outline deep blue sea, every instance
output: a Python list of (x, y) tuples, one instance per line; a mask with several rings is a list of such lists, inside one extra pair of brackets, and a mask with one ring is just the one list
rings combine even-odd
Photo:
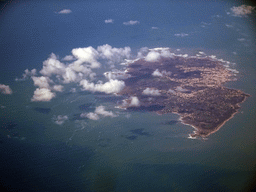
[[(241, 6), (242, 4), (254, 6), (251, 1), (220, 1), (216, 0), (204, 1), (152, 1), (131, 1), (104, 0), (72, 1), (31, 1), (6, 0), (1, 2), (0, 27), (0, 84), (8, 85), (12, 90), (12, 95), (0, 93), (0, 185), (9, 191), (132, 191), (249, 191), (254, 187), (256, 154), (255, 150), (256, 74), (256, 39), (255, 10), (245, 15), (233, 15), (231, 8)], [(105, 44), (118, 48), (131, 47), (131, 58), (136, 58), (137, 52), (143, 47), (153, 48), (160, 47), (168, 47), (176, 53), (195, 55), (201, 52), (230, 62), (232, 69), (238, 70), (237, 81), (226, 83), (227, 87), (241, 90), (251, 95), (241, 106), (238, 113), (217, 132), (211, 135), (206, 139), (189, 139), (188, 135), (194, 131), (192, 127), (176, 122), (180, 117), (176, 114), (159, 115), (153, 112), (135, 112), (123, 110), (115, 107), (121, 102), (115, 97), (81, 90), (79, 84), (74, 82), (63, 84), (65, 91), (56, 93), (56, 97), (47, 102), (31, 102), (36, 87), (30, 77), (25, 80), (14, 80), (22, 78), (25, 69), (36, 69), (39, 77), (44, 61), (54, 52), (59, 61), (65, 63), (62, 59), (75, 48), (93, 47), (94, 49)], [(81, 113), (93, 112), (94, 108), (101, 105), (113, 112), (115, 117), (102, 117), (97, 120), (79, 118)], [(110, 69), (107, 61), (100, 61), (102, 66), (97, 72), (97, 77), (102, 80), (102, 73)], [(56, 123), (56, 119), (59, 115), (68, 117), (63, 123)], [(123, 24), (129, 21), (138, 21), (133, 25)], [(121, 68), (120, 62), (116, 64), (116, 69)], [(77, 92), (70, 92), (71, 88), (76, 88)], [(113, 20), (109, 23), (105, 23), (109, 19)]]

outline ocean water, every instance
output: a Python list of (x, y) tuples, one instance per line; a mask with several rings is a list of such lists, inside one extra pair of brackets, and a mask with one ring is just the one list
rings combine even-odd
[[(177, 3), (166, 1), (159, 2), (153, 1), (79, 1), (23, 2), (13, 1), (2, 5), (0, 28), (0, 57), (1, 67), (0, 84), (9, 85), (14, 93), (10, 95), (0, 94), (0, 153), (1, 185), (9, 191), (202, 191), (246, 191), (252, 189), (255, 178), (255, 136), (256, 132), (255, 107), (256, 86), (255, 26), (253, 20), (256, 14), (245, 17), (235, 17), (227, 14), (231, 7), (239, 4), (216, 1), (200, 3), (195, 1)], [(112, 98), (84, 91), (58, 93), (56, 98), (49, 102), (30, 102), (35, 88), (31, 79), (24, 81), (15, 81), (16, 77), (20, 78), (26, 68), (41, 70), (43, 61), (53, 52), (61, 58), (70, 54), (73, 48), (93, 46), (95, 48), (105, 43), (118, 48), (129, 46), (135, 56), (140, 47), (170, 47), (174, 52), (193, 55), (200, 51), (231, 62), (233, 67), (238, 70), (237, 81), (226, 83), (227, 87), (239, 89), (251, 95), (241, 106), (240, 111), (217, 132), (211, 135), (206, 139), (188, 139), (188, 135), (194, 131), (192, 127), (176, 122), (180, 116), (174, 114), (158, 115), (153, 112), (133, 112), (116, 108), (118, 101)], [(102, 118), (96, 121), (77, 118), (83, 112), (93, 112), (95, 106), (102, 105), (119, 116)], [(55, 124), (55, 118), (59, 115), (68, 116), (68, 120), (61, 125)], [(139, 25), (126, 26), (122, 23), (131, 20), (139, 20)], [(71, 14), (61, 14), (55, 13), (63, 9), (73, 10)], [(104, 19), (114, 19), (114, 24), (105, 24)], [(74, 84), (65, 85), (65, 90), (78, 86)], [(87, 109), (80, 108), (83, 104), (93, 104)], [(176, 36), (181, 33), (188, 34), (183, 37)]]

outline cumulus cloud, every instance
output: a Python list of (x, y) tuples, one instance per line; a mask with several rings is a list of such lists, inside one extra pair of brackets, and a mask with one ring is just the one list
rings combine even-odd
[(101, 115), (105, 117), (109, 116), (110, 117), (116, 117), (115, 113), (114, 115), (112, 111), (106, 111), (104, 106), (98, 106), (97, 108), (96, 106), (95, 112), (96, 114)]
[(155, 51), (150, 51), (145, 58), (146, 61), (152, 62), (156, 62), (160, 57), (160, 53)]
[(98, 63), (97, 59), (99, 56), (99, 54), (93, 47), (89, 46), (90, 47), (82, 48), (76, 48), (72, 50), (72, 54), (79, 60), (82, 62), (89, 63), (91, 68), (99, 68), (101, 66), (99, 62)]
[(255, 7), (244, 5), (240, 5), (242, 6), (235, 7), (235, 6), (231, 8), (231, 10), (233, 14), (233, 16), (239, 16), (237, 17), (245, 16), (252, 13), (252, 12), (255, 8)]
[(33, 76), (31, 77), (34, 82), (34, 85), (39, 87), (42, 88), (48, 88), (50, 87), (49, 83), (52, 81), (49, 79), (49, 77), (42, 76), (38, 77)]
[(83, 118), (88, 118), (92, 120), (99, 120), (99, 118), (98, 114), (91, 112), (89, 113), (83, 113), (79, 116)]
[(130, 58), (131, 50), (131, 48), (130, 47), (118, 48), (111, 48), (113, 47), (107, 44), (106, 45), (98, 46), (97, 49), (98, 53), (99, 51), (99, 55), (101, 58), (109, 60), (111, 64), (112, 63), (119, 62), (125, 58)]
[(56, 96), (56, 94), (51, 92), (51, 90), (47, 88), (37, 88), (34, 92), (34, 94), (31, 100), (32, 101), (49, 101)]
[(157, 69), (152, 73), (152, 76), (156, 76), (160, 77), (164, 76), (168, 76), (172, 74), (171, 72), (166, 72), (168, 71), (164, 70), (161, 72)]
[(70, 14), (72, 11), (69, 9), (64, 9), (60, 11), (59, 10), (58, 14)]
[(108, 94), (113, 93), (117, 93), (121, 91), (125, 86), (125, 83), (123, 81), (115, 80), (110, 79), (109, 81), (103, 84), (104, 83), (99, 83), (97, 84), (91, 83), (86, 80), (82, 80), (80, 81), (80, 85), (82, 86), (84, 90), (95, 92), (103, 92)]
[(0, 84), (0, 92), (3, 94), (7, 94), (8, 95), (13, 93), (11, 89), (8, 85)]
[(129, 99), (131, 99), (131, 101), (129, 105), (130, 106), (136, 106), (136, 107), (140, 106), (140, 102), (138, 98), (139, 97), (133, 96)]
[(54, 122), (59, 125), (62, 125), (67, 119), (68, 121), (68, 116), (66, 115), (59, 115), (56, 117), (55, 115), (53, 118)]
[(163, 75), (157, 68), (152, 74), (153, 76), (157, 76), (162, 77)]
[(54, 85), (52, 89), (55, 91), (60, 92), (62, 92), (64, 87), (61, 85)]
[(100, 106), (96, 107), (96, 108), (94, 112), (87, 113), (83, 113), (79, 116), (83, 118), (88, 118), (92, 120), (99, 120), (100, 118), (99, 114), (100, 115), (104, 117), (116, 117), (116, 116), (113, 112), (109, 111), (106, 111), (104, 106)]
[[(84, 55), (83, 56), (81, 52), (81, 57), (79, 54), (79, 50), (74, 50), (75, 54), (77, 54), (78, 59), (70, 64), (66, 65), (62, 63), (58, 60), (56, 55), (53, 52), (47, 60), (43, 62), (43, 69), (39, 72), (45, 76), (52, 77), (50, 76), (55, 75), (57, 79), (63, 82), (64, 83), (77, 82), (83, 78), (89, 76), (92, 80), (95, 75), (89, 67), (85, 65), (83, 65), (83, 63), (90, 60), (91, 62), (95, 62), (97, 63), (96, 59), (93, 58), (93, 56), (88, 56)], [(74, 57), (72, 56), (68, 56), (68, 60), (70, 59), (74, 59)], [(83, 49), (87, 50), (89, 49), (85, 48)], [(90, 53), (86, 52), (90, 55)]]
[(30, 72), (27, 68), (22, 75), (22, 78), (16, 78), (15, 81), (21, 81), (25, 80), (29, 77), (34, 76), (37, 74), (37, 70), (36, 69), (32, 69)]
[(43, 62), (43, 67), (41, 71), (40, 72), (41, 74), (46, 76), (50, 76), (54, 74), (56, 75), (60, 75), (64, 73), (65, 69), (66, 66), (58, 60), (56, 55), (53, 53), (51, 53), (50, 57), (46, 60)]
[(147, 89), (143, 90), (142, 94), (147, 95), (156, 96), (160, 96), (161, 94), (158, 89), (152, 88), (145, 88)]
[(105, 20), (106, 25), (107, 24), (110, 23), (114, 23), (114, 20), (112, 19), (109, 19)]
[(153, 49), (150, 49), (150, 53), (149, 51), (145, 58), (145, 60), (150, 62), (154, 62), (158, 61), (160, 57), (173, 57), (173, 53), (170, 52), (169, 49), (165, 48), (157, 48)]
[(125, 25), (136, 25), (140, 23), (139, 21), (135, 20), (136, 21), (131, 20), (130, 21), (124, 22), (122, 23)]
[(127, 99), (123, 100), (122, 107), (126, 107), (124, 108), (131, 107), (139, 107), (140, 106), (140, 102), (138, 98), (139, 97), (133, 96), (132, 96)]
[(178, 34), (174, 34), (174, 36), (179, 37), (185, 37), (189, 35), (185, 33), (180, 33)]
[(149, 52), (149, 48), (147, 47), (143, 47), (139, 49), (141, 50), (138, 51), (137, 57), (140, 58), (145, 57), (145, 55)]
[(126, 74), (118, 74), (118, 71), (115, 75), (111, 75), (105, 76), (112, 80), (105, 83), (91, 83), (90, 81), (95, 79), (96, 73), (92, 71), (94, 68), (98, 68), (102, 65), (98, 61), (98, 59), (106, 60), (113, 65), (114, 63), (119, 62), (126, 58), (130, 58), (131, 52), (130, 47), (116, 48), (106, 44), (107, 45), (98, 46), (96, 50), (92, 46), (81, 48), (75, 48), (71, 50), (72, 55), (68, 55), (63, 58), (62, 61), (67, 61), (66, 64), (62, 63), (54, 53), (51, 53), (50, 55), (43, 63), (42, 69), (38, 72), (43, 76), (36, 76), (36, 69), (33, 69), (30, 71), (26, 69), (22, 79), (25, 79), (30, 76), (34, 83), (34, 85), (38, 87), (34, 93), (32, 101), (50, 101), (56, 94), (52, 92), (62, 92), (64, 88), (61, 84), (76, 83), (80, 83), (84, 88), (84, 90), (104, 92), (105, 93), (116, 93), (123, 89), (125, 85), (123, 81), (114, 80), (111, 78), (121, 79), (125, 78)]
[(65, 56), (62, 60), (65, 61), (70, 61), (75, 60), (74, 56), (70, 55)]
[(118, 80), (122, 79), (126, 79), (130, 77), (131, 77), (131, 75), (124, 73), (126, 72), (116, 70), (116, 71), (105, 72), (104, 75), (106, 78), (110, 80), (111, 79), (120, 79)]

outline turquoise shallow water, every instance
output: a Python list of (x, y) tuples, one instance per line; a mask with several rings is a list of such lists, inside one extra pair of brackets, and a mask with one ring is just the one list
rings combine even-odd
[[(12, 95), (0, 95), (0, 150), (1, 156), (0, 165), (2, 185), (10, 191), (171, 191), (245, 191), (250, 189), (255, 179), (255, 106), (256, 86), (255, 27), (253, 20), (254, 15), (243, 18), (227, 16), (226, 11), (237, 4), (218, 2), (182, 4), (169, 2), (157, 3), (151, 0), (149, 3), (128, 1), (123, 3), (114, 1), (98, 3), (75, 3), (51, 1), (54, 3), (36, 3), (12, 4), (2, 13), (0, 50), (1, 72), (0, 83), (9, 85), (13, 91)], [(194, 55), (201, 51), (234, 63), (233, 68), (239, 71), (237, 81), (226, 83), (227, 87), (239, 89), (251, 95), (241, 106), (240, 111), (217, 132), (209, 136), (207, 140), (197, 139), (188, 139), (188, 134), (193, 133), (193, 128), (178, 122), (168, 126), (167, 121), (178, 120), (179, 116), (175, 114), (158, 115), (152, 112), (133, 112), (115, 108), (117, 101), (97, 94), (81, 91), (69, 94), (68, 89), (78, 86), (74, 84), (66, 84), (64, 93), (57, 93), (57, 97), (49, 102), (30, 102), (35, 88), (31, 80), (15, 81), (16, 76), (20, 78), (25, 69), (41, 69), (43, 63), (52, 51), (61, 58), (70, 53), (73, 48), (92, 46), (95, 48), (106, 43), (118, 48), (130, 46), (134, 54), (142, 47), (169, 47), (174, 51)], [(83, 112), (93, 111), (94, 107), (82, 112), (78, 106), (91, 102), (95, 106), (104, 106), (119, 116), (102, 118), (97, 121), (89, 120), (79, 120), (78, 116)], [(68, 116), (68, 120), (58, 126), (54, 121), (58, 115)], [(69, 7), (73, 13), (69, 15), (59, 15), (54, 12)], [(132, 26), (124, 26), (122, 22), (132, 20), (140, 20), (140, 25)], [(108, 18), (114, 18), (114, 25), (108, 25), (103, 22)], [(178, 37), (173, 34), (185, 33), (189, 36)], [(99, 71), (102, 73), (106, 68), (102, 67)], [(153, 25), (158, 30), (152, 30)]]

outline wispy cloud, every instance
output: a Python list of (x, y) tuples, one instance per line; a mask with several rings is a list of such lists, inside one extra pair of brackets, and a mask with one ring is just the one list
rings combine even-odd
[(69, 14), (73, 12), (69, 9), (64, 9), (60, 11), (59, 10), (58, 14)]
[(152, 27), (152, 29), (158, 29), (158, 27)]
[(185, 33), (181, 33), (179, 34), (174, 34), (174, 36), (179, 37), (185, 37), (189, 35)]
[(107, 24), (110, 23), (114, 23), (114, 20), (112, 19), (109, 19), (105, 20), (106, 25)]
[(140, 23), (140, 22), (136, 20), (137, 21), (129, 20), (131, 21), (123, 22), (124, 25), (136, 25)]
[(54, 122), (59, 125), (62, 125), (67, 119), (68, 121), (68, 116), (66, 115), (59, 115), (56, 117), (55, 115), (53, 118)]

